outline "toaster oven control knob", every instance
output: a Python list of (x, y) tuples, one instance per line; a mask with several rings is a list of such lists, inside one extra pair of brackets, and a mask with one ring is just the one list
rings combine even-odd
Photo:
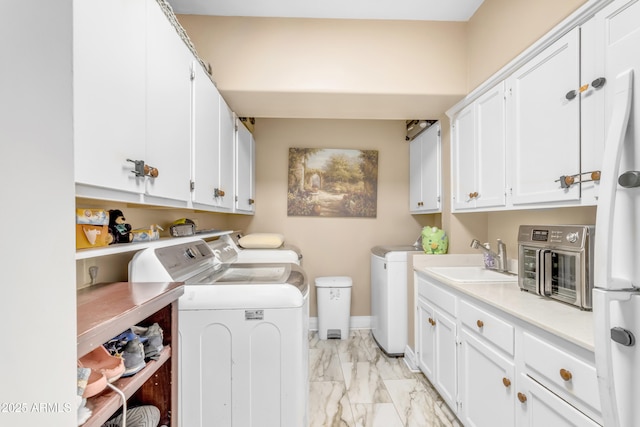
[(566, 240), (570, 243), (575, 243), (577, 242), (579, 237), (579, 233), (577, 232), (571, 232), (566, 235)]

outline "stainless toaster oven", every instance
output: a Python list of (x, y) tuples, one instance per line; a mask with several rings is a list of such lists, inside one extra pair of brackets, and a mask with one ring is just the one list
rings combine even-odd
[(591, 225), (520, 225), (518, 239), (518, 279), (521, 290), (531, 292), (573, 305), (585, 310), (592, 310), (593, 268), (594, 237), (595, 227)]

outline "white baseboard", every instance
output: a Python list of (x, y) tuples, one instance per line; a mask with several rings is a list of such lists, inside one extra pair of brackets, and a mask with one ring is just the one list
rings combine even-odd
[[(350, 329), (371, 329), (371, 316), (350, 316)], [(318, 330), (318, 317), (309, 317), (309, 330), (314, 331)]]
[(417, 364), (416, 356), (412, 349), (407, 345), (405, 349), (404, 357), (404, 361), (408, 368), (413, 372), (420, 372), (420, 371)]

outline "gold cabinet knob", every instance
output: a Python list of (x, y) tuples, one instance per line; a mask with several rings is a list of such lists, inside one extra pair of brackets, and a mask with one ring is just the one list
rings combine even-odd
[(594, 181), (600, 181), (601, 177), (601, 171), (593, 171), (591, 174), (591, 179)]
[(560, 374), (561, 378), (565, 381), (570, 381), (572, 378), (572, 373), (569, 371), (565, 369), (560, 369)]
[(428, 317), (428, 322), (433, 326), (435, 326), (436, 322), (430, 317), (429, 319)]
[(477, 322), (476, 323), (478, 328), (483, 328), (484, 324), (482, 320), (477, 320)]
[(473, 195), (474, 198), (477, 198), (479, 194), (478, 192), (474, 192)]
[(502, 382), (505, 387), (510, 387), (511, 383), (511, 382), (508, 378), (504, 377), (503, 376)]
[(474, 196), (474, 193), (472, 192), (470, 194), (469, 192), (469, 197), (471, 200)]
[(159, 173), (158, 169), (149, 165), (145, 164), (144, 167), (144, 174), (153, 178), (154, 178), (158, 177)]
[(565, 176), (564, 179), (565, 184), (568, 188), (569, 187), (575, 183), (575, 177), (571, 176)]
[(518, 399), (521, 403), (525, 403), (527, 400), (527, 399), (526, 395), (520, 392), (518, 392), (517, 395)]

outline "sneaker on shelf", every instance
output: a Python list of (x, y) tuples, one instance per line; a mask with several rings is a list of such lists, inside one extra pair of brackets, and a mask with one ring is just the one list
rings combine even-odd
[[(160, 421), (160, 413), (159, 409), (151, 405), (145, 405), (131, 408), (126, 411), (126, 423), (127, 427), (157, 427)], [(123, 423), (122, 420), (123, 416), (120, 414), (106, 422), (102, 427), (122, 427)]]
[(132, 326), (131, 331), (139, 336), (144, 344), (145, 358), (157, 360), (163, 348), (163, 331), (157, 322), (148, 327), (140, 326)]
[(146, 363), (145, 362), (144, 347), (139, 338), (136, 337), (130, 341), (128, 341), (122, 353), (122, 357), (124, 360), (125, 370), (122, 376), (125, 377), (130, 376), (138, 372), (145, 367)]
[(121, 357), (127, 344), (131, 341), (137, 338), (142, 342), (146, 341), (146, 337), (141, 337), (136, 334), (130, 329), (128, 329), (117, 336), (113, 338), (107, 342), (103, 344), (103, 347), (106, 348), (111, 355)]

